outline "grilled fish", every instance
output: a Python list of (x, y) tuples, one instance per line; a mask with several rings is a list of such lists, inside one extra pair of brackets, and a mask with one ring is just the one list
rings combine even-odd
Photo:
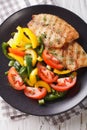
[(74, 40), (78, 38), (79, 38), (79, 34), (78, 33), (75, 29), (74, 27), (73, 27), (65, 21), (62, 19), (54, 15), (48, 14), (37, 14), (39, 15), (34, 15), (33, 14), (32, 19), (28, 24), (28, 26), (38, 37), (42, 35), (43, 37), (44, 35), (43, 41), (45, 45), (46, 46), (48, 47), (59, 48), (63, 47), (65, 44), (70, 43)]
[(73, 43), (67, 45), (62, 48), (58, 49), (54, 49), (52, 48), (47, 50), (49, 50), (49, 54), (50, 53), (56, 57), (60, 62), (61, 60), (62, 65), (63, 64), (65, 68), (70, 70), (73, 71), (83, 67), (87, 67), (87, 54), (84, 50), (79, 43), (75, 42), (71, 42)]

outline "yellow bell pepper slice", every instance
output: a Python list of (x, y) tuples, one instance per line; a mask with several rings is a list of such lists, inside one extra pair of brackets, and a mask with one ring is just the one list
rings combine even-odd
[(8, 43), (10, 46), (10, 47), (14, 48), (18, 45), (20, 45), (18, 44), (22, 41), (23, 35), (23, 31), (21, 27), (19, 25), (17, 28), (18, 32), (16, 33), (15, 34), (12, 40), (11, 38), (8, 42)]
[(23, 43), (31, 43), (31, 40), (28, 38), (23, 34), (23, 38), (21, 39), (25, 42)]
[(18, 46), (20, 47), (24, 47), (26, 44), (30, 44), (31, 42), (31, 40), (25, 36), (23, 32), (23, 27), (22, 29), (19, 25), (17, 28), (18, 32), (15, 33), (14, 37), (9, 40), (8, 43), (10, 46), (10, 47), (14, 48)]
[(24, 80), (29, 86), (33, 87), (33, 85), (28, 78), (25, 78)]
[(24, 62), (23, 57), (19, 56), (16, 55), (12, 53), (8, 53), (9, 56), (18, 61), (21, 65), (22, 67), (24, 64)]
[(38, 68), (35, 68), (35, 70), (34, 68), (30, 74), (30, 78), (29, 76), (30, 82), (33, 86), (37, 81), (36, 75), (38, 74)]
[(32, 66), (36, 66), (35, 65), (37, 61), (37, 53), (32, 49), (28, 49), (24, 52), (27, 54), (30, 54), (32, 58)]
[(34, 49), (39, 45), (36, 35), (28, 28), (23, 28), (23, 32), (30, 38), (32, 45), (33, 50)]
[(49, 85), (45, 82), (41, 80), (40, 80), (36, 82), (35, 87), (42, 87), (46, 88), (48, 92), (51, 92), (51, 89)]
[(7, 43), (8, 43), (10, 47), (12, 47), (14, 42), (13, 38), (10, 38)]
[(60, 70), (62, 71), (55, 69), (52, 71), (57, 74), (67, 74), (71, 72), (70, 70)]
[(39, 57), (38, 55), (37, 60), (41, 62), (42, 61), (43, 61), (42, 57), (40, 55)]
[[(25, 36), (25, 34), (23, 33), (23, 28), (22, 28), (19, 26), (17, 27), (18, 33), (20, 33), (19, 35), (20, 35), (19, 38), (21, 38), (19, 39), (19, 43), (18, 46), (23, 47), (27, 44), (30, 44), (31, 43), (31, 40)], [(20, 32), (21, 32), (21, 33)]]

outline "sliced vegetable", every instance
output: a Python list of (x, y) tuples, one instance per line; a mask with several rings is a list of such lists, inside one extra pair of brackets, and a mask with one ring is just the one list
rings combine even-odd
[(51, 84), (51, 86), (54, 90), (62, 92), (68, 90), (74, 86), (76, 82), (77, 77), (75, 76), (74, 78), (68, 77), (60, 78), (57, 80), (57, 84), (55, 85), (56, 84)]
[(47, 49), (45, 49), (42, 54), (42, 57), (45, 63), (49, 65), (53, 68), (61, 70), (62, 68), (63, 70), (63, 66), (58, 59), (56, 59), (53, 55), (48, 53)]
[(21, 66), (19, 62), (17, 61), (15, 61), (13, 67), (15, 67), (16, 70), (19, 71)]
[(39, 55), (41, 56), (44, 49), (44, 44), (42, 44), (41, 43), (40, 48), (38, 52)]
[(36, 68), (32, 70), (29, 77), (30, 81), (31, 84), (34, 85), (35, 85), (35, 84), (37, 81), (37, 77), (36, 76), (38, 73), (38, 68)]
[(71, 72), (70, 70), (62, 70), (54, 69), (53, 72), (60, 75), (63, 74), (67, 74)]
[(45, 104), (45, 100), (43, 99), (39, 99), (41, 100), (38, 100), (39, 105), (44, 105)]
[(31, 44), (31, 41), (28, 37), (23, 34), (23, 36), (22, 40), (23, 40), (25, 44), (24, 45), (25, 47), (26, 43), (28, 44)]
[(23, 58), (25, 58), (27, 70), (28, 74), (28, 79), (30, 76), (30, 74), (32, 70), (32, 58), (28, 55), (27, 55)]
[(28, 85), (32, 87), (33, 87), (33, 85), (30, 81), (29, 78), (26, 77), (24, 80), (26, 83)]
[(19, 71), (20, 74), (23, 79), (26, 77), (28, 77), (27, 68), (26, 66), (22, 66)]
[(39, 62), (43, 61), (42, 57), (40, 56), (39, 56), (37, 57), (37, 61), (41, 61)]
[(57, 81), (58, 77), (59, 76), (55, 76), (53, 72), (49, 70), (45, 67), (39, 63), (37, 66), (38, 68), (38, 74), (40, 78), (44, 81), (48, 83), (52, 83)]
[(19, 45), (22, 40), (23, 36), (23, 31), (21, 27), (19, 25), (17, 28), (18, 32), (16, 32), (12, 40), (12, 37), (8, 42), (8, 43), (10, 47), (14, 48), (18, 47), (16, 46)]
[(18, 61), (21, 65), (22, 67), (24, 64), (24, 62), (23, 57), (19, 56), (16, 55), (12, 53), (8, 53), (9, 56)]
[(23, 32), (30, 38), (32, 45), (33, 50), (34, 49), (39, 45), (36, 35), (28, 28), (23, 28)]
[(27, 54), (31, 55), (32, 59), (32, 64), (34, 67), (37, 61), (37, 53), (32, 49), (28, 49), (24, 52)]
[(8, 66), (11, 66), (9, 67), (14, 66), (14, 64), (15, 60), (10, 60), (8, 64)]
[(26, 87), (24, 90), (24, 94), (28, 97), (34, 99), (41, 99), (45, 97), (47, 93), (47, 92), (46, 88), (38, 88), (30, 87)]
[(9, 47), (8, 43), (4, 42), (2, 44), (2, 49), (3, 53), (7, 58), (12, 59), (8, 54), (8, 47)]
[(8, 48), (9, 53), (12, 53), (19, 56), (24, 56), (25, 54), (25, 52), (20, 50), (19, 48)]
[(17, 28), (18, 32), (15, 32), (13, 38), (11, 38), (8, 42), (8, 43), (11, 48), (22, 47), (22, 48), (25, 47), (26, 44), (30, 44), (29, 45), (31, 44), (31, 40), (23, 33), (23, 27), (22, 29), (19, 25)]
[(46, 68), (49, 70), (53, 69), (48, 65), (46, 65)]
[(46, 96), (45, 99), (47, 101), (52, 101), (59, 98), (58, 96), (53, 94), (50, 94)]
[(36, 88), (41, 87), (42, 87), (46, 88), (48, 92), (51, 92), (51, 89), (49, 85), (45, 82), (41, 80), (40, 80), (36, 82), (35, 86)]
[(12, 87), (17, 90), (21, 90), (25, 89), (26, 85), (25, 87), (24, 83), (22, 79), (14, 67), (11, 67), (8, 72), (8, 80)]
[(43, 40), (46, 38), (46, 34), (45, 33), (41, 34), (38, 38), (38, 42), (39, 44), (43, 44)]
[(66, 92), (57, 92), (53, 94), (53, 93), (48, 94), (44, 99), (46, 101), (53, 101), (57, 99), (65, 96)]
[(30, 43), (31, 44), (26, 44), (25, 47), (26, 50), (32, 48), (32, 44)]
[(43, 40), (41, 36), (40, 35), (37, 39), (39, 44), (42, 44), (43, 42)]
[(40, 37), (38, 37), (38, 40), (39, 46), (36, 50), (39, 56), (41, 56), (44, 49), (43, 39), (40, 35)]

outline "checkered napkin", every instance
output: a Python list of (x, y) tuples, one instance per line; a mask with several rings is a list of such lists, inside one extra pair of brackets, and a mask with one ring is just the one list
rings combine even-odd
[[(48, 116), (42, 117), (40, 118), (44, 118), (49, 124), (54, 125), (59, 125), (57, 124), (62, 123), (67, 120), (68, 120), (74, 116), (77, 116), (85, 110), (87, 110), (87, 97), (84, 101), (72, 109), (64, 113), (58, 115), (52, 116)], [(13, 120), (18, 120), (23, 119), (30, 116), (29, 115), (29, 114), (24, 113), (14, 108), (7, 103), (0, 97), (0, 104), (2, 111), (3, 116), (7, 118), (8, 117), (9, 117)]]
[[(21, 9), (28, 6), (39, 4), (49, 4), (56, 5), (56, 0), (55, 1), (53, 0), (20, 0), (22, 1), (18, 0), (0, 0), (0, 24), (9, 16), (20, 9)], [(65, 121), (66, 120), (70, 119), (73, 116), (80, 114), (82, 111), (87, 109), (87, 99), (85, 99), (85, 100), (74, 108), (66, 112), (59, 115), (53, 116), (46, 116), (41, 118), (43, 118), (49, 122), (51, 124), (57, 125), (58, 124)], [(2, 112), (3, 115), (7, 117), (9, 117), (14, 120), (22, 119), (28, 117), (26, 116), (30, 116), (27, 114), (17, 110), (8, 104), (0, 97), (0, 105)], [(62, 6), (62, 2), (61, 5), (59, 6)]]

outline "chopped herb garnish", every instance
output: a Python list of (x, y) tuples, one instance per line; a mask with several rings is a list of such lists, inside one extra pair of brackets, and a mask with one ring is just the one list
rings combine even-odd
[(47, 18), (46, 20), (46, 16), (43, 17), (44, 22), (46, 22)]
[(41, 38), (46, 38), (46, 33), (45, 32), (41, 34)]
[[(60, 59), (64, 58), (64, 56), (60, 55), (59, 54)], [(57, 54), (56, 53), (56, 55), (57, 55)]]
[(53, 42), (51, 40), (49, 43), (51, 47), (53, 43)]
[(74, 64), (74, 59), (70, 58), (69, 60), (69, 64)]
[(58, 29), (57, 32), (58, 33), (60, 33), (62, 31)]
[(53, 23), (53, 26), (55, 26), (55, 23)]
[(57, 38), (56, 37), (55, 42), (59, 42), (59, 39)]
[(44, 25), (46, 26), (50, 25), (48, 24), (48, 23)]
[(51, 50), (50, 52), (51, 54), (56, 56), (58, 54), (54, 51), (56, 50)]
[(12, 32), (11, 35), (13, 38), (16, 32)]

